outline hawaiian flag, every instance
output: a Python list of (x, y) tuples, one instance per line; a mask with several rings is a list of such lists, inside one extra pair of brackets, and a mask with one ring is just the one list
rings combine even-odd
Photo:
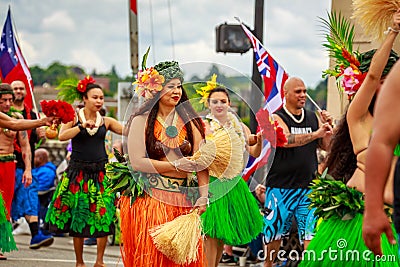
[(26, 63), (16, 39), (16, 37), (12, 27), (11, 12), (9, 7), (6, 20), (3, 29), (1, 37), (0, 50), (0, 78), (2, 82), (11, 84), (10, 83), (16, 80), (20, 80), (24, 82), (27, 93), (24, 101), (27, 106), (32, 110), (32, 103), (33, 82), (28, 65)]
[[(284, 92), (283, 87), (285, 82), (288, 78), (288, 76), (284, 69), (281, 67), (267, 51), (259, 40), (242, 24), (241, 25), (244, 31), (250, 40), (252, 44), (258, 69), (264, 84), (264, 95), (266, 100), (262, 109), (269, 109), (269, 111), (273, 113), (283, 106), (284, 102)], [(243, 178), (247, 181), (256, 170), (268, 163), (268, 159), (271, 152), (271, 145), (269, 141), (264, 139), (263, 146), (260, 156), (257, 159), (250, 156), (247, 165), (242, 174)]]

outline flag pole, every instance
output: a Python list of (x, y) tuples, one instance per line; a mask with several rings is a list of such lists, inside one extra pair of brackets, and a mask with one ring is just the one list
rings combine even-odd
[(307, 92), (306, 94), (307, 98), (311, 101), (312, 104), (316, 107), (318, 111), (322, 111), (322, 110), (318, 105), (311, 97)]

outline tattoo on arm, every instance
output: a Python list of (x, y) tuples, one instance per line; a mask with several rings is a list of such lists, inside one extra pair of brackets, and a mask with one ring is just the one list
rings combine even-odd
[(288, 142), (288, 145), (292, 145), (294, 144), (300, 146), (307, 144), (313, 141), (313, 137), (312, 133), (308, 134), (289, 134), (287, 138)]
[(28, 132), (24, 131), (19, 132), (21, 133), (21, 138), (23, 139), (27, 138), (27, 133)]

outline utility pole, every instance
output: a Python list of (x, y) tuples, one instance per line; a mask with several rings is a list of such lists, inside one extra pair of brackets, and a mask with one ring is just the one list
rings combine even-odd
[(132, 74), (136, 74), (138, 71), (138, 31), (137, 10), (137, 0), (130, 0), (129, 3), (129, 20), (130, 40), (130, 44), (131, 64)]
[[(257, 123), (255, 115), (252, 111), (258, 111), (261, 106), (261, 100), (259, 97), (259, 90), (262, 89), (262, 82), (261, 78), (256, 61), (255, 57), (253, 55), (253, 61), (252, 80), (250, 100), (250, 105), (251, 109), (250, 114), (250, 129), (252, 133), (255, 133), (257, 129)], [(254, 28), (253, 33), (256, 37), (256, 38), (262, 42), (263, 38), (263, 24), (264, 4), (264, 0), (255, 0), (255, 13)]]

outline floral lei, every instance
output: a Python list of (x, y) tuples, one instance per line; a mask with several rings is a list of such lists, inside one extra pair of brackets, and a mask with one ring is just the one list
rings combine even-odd
[(237, 117), (231, 112), (227, 112), (228, 121), (227, 119), (227, 124), (223, 125), (221, 124), (215, 116), (210, 113), (205, 118), (209, 120), (210, 128), (210, 130), (213, 132), (222, 127), (230, 127), (234, 128), (236, 133), (237, 133), (241, 140), (243, 149), (245, 149), (245, 145), (246, 143), (243, 128), (241, 123)]

